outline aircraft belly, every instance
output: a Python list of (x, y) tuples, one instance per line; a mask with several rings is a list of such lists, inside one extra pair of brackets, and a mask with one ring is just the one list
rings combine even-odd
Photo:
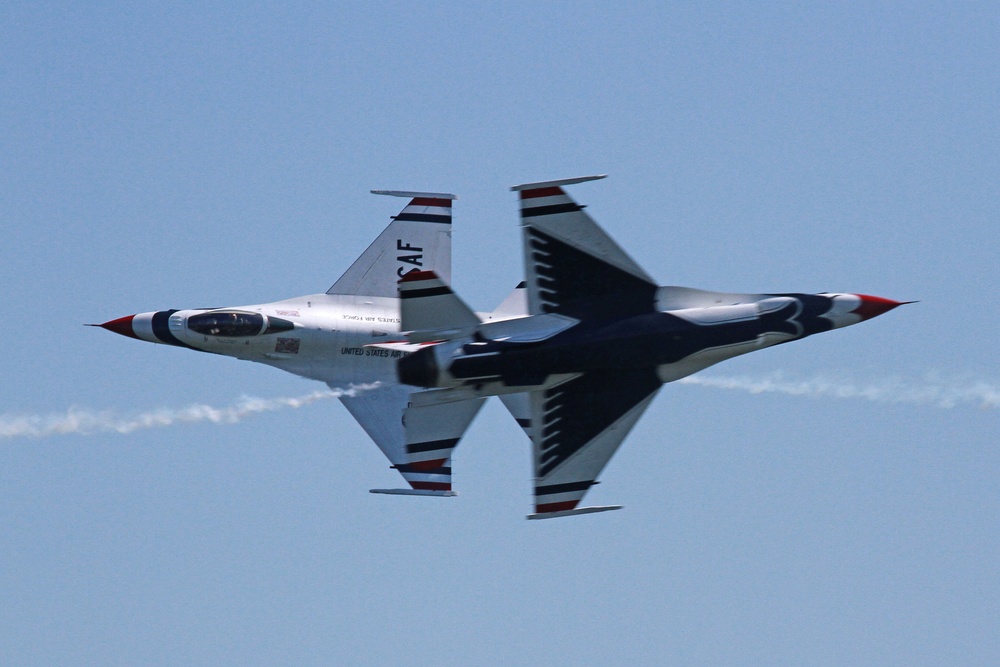
[(658, 365), (656, 370), (659, 378), (662, 382), (671, 382), (698, 372), (718, 363), (752, 351), (760, 348), (755, 341), (715, 348), (704, 349), (676, 362)]

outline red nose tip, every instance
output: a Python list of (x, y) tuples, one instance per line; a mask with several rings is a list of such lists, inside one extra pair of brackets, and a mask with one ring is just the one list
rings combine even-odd
[(134, 314), (128, 316), (119, 318), (97, 325), (107, 330), (127, 337), (138, 338), (134, 332), (132, 325)]
[(860, 315), (862, 320), (866, 320), (883, 314), (899, 306), (909, 302), (900, 302), (889, 299), (874, 296), (858, 294), (857, 296), (861, 299), (862, 304), (851, 312)]

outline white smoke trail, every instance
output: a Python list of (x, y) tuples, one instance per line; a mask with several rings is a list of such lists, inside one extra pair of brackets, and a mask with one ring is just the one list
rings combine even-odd
[(882, 403), (900, 403), (924, 405), (945, 409), (970, 405), (985, 409), (1000, 409), (1000, 383), (989, 382), (969, 377), (944, 378), (930, 373), (920, 380), (895, 377), (872, 381), (860, 381), (836, 377), (817, 377), (802, 379), (788, 377), (779, 372), (760, 377), (738, 376), (691, 376), (678, 381), (683, 384), (742, 391), (752, 393), (771, 393), (822, 398), (860, 399)]
[[(755, 394), (770, 393), (819, 398), (860, 399), (874, 402), (916, 404), (948, 409), (960, 406), (974, 406), (984, 409), (1000, 409), (1000, 384), (967, 377), (944, 378), (930, 373), (922, 379), (890, 378), (868, 382), (836, 377), (793, 378), (781, 372), (758, 377), (742, 376), (695, 375), (679, 380), (680, 384), (741, 391)], [(223, 424), (236, 423), (254, 415), (289, 408), (300, 408), (321, 400), (353, 395), (380, 386), (377, 382), (372, 384), (354, 385), (346, 389), (316, 391), (302, 396), (265, 399), (244, 396), (230, 406), (220, 407), (198, 404), (180, 408), (161, 408), (124, 417), (110, 411), (98, 411), (72, 407), (65, 412), (40, 415), (0, 414), (0, 441), (18, 438), (42, 438), (56, 435), (108, 433), (129, 434), (138, 430), (204, 422)]]
[(233, 424), (257, 414), (288, 408), (300, 408), (320, 400), (355, 395), (359, 392), (376, 388), (380, 383), (352, 385), (347, 389), (323, 390), (301, 396), (264, 399), (244, 396), (231, 405), (219, 408), (202, 404), (196, 404), (181, 408), (161, 408), (128, 416), (120, 416), (110, 411), (97, 411), (72, 407), (64, 413), (54, 413), (43, 415), (0, 415), (0, 440), (19, 438), (42, 438), (56, 435), (108, 433), (128, 434), (139, 430), (202, 422), (221, 424)]

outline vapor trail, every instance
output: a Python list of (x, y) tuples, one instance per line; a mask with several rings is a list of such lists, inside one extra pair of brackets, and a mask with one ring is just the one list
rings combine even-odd
[[(874, 381), (861, 381), (839, 377), (793, 378), (781, 372), (757, 377), (745, 376), (696, 375), (681, 379), (677, 383), (713, 388), (742, 391), (754, 394), (770, 393), (819, 398), (858, 399), (881, 403), (917, 404), (946, 409), (962, 406), (973, 406), (985, 409), (1000, 409), (1000, 384), (968, 377), (945, 378), (930, 373), (922, 379), (890, 378)], [(222, 424), (236, 423), (254, 415), (289, 408), (300, 408), (316, 402), (376, 388), (380, 383), (353, 385), (347, 389), (317, 391), (297, 397), (268, 398), (242, 397), (232, 405), (221, 407), (198, 404), (180, 408), (160, 408), (136, 414), (122, 416), (111, 411), (100, 411), (71, 407), (66, 412), (41, 415), (0, 414), (0, 440), (20, 438), (42, 438), (56, 435), (108, 433), (128, 434), (140, 430), (203, 422)]]
[(779, 372), (759, 377), (741, 376), (691, 376), (678, 381), (683, 384), (742, 391), (755, 394), (762, 393), (774, 393), (822, 398), (860, 399), (882, 403), (900, 403), (924, 405), (946, 409), (965, 405), (988, 409), (1000, 409), (1000, 384), (967, 377), (945, 378), (930, 373), (922, 379), (890, 378), (873, 381), (860, 381), (836, 377), (831, 378), (820, 376), (803, 379), (790, 378)]
[(65, 413), (52, 413), (44, 415), (22, 415), (6, 414), (0, 415), (0, 440), (19, 438), (41, 438), (55, 435), (109, 433), (127, 434), (140, 430), (183, 424), (206, 422), (221, 424), (233, 424), (253, 415), (289, 408), (299, 408), (318, 401), (343, 396), (352, 396), (361, 391), (373, 389), (378, 386), (378, 382), (371, 384), (353, 385), (346, 389), (316, 391), (302, 396), (265, 399), (244, 396), (231, 405), (223, 407), (196, 404), (181, 408), (162, 408), (123, 417), (110, 411), (96, 411), (74, 407), (69, 408)]

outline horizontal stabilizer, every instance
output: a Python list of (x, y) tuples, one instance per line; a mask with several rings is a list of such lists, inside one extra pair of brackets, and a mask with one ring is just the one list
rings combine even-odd
[(552, 313), (489, 322), (479, 327), (479, 333), (486, 339), (493, 340), (524, 343), (541, 341), (554, 336), (580, 323), (577, 319)]
[(363, 347), (403, 352), (408, 353), (416, 351), (426, 346), (426, 343), (405, 341), (388, 341), (390, 342), (365, 344)]
[(397, 495), (429, 496), (446, 497), (453, 497), (459, 494), (454, 491), (425, 490), (421, 489), (370, 489), (370, 493), (378, 494)]
[(608, 506), (591, 506), (569, 510), (531, 514), (527, 515), (527, 519), (532, 520), (537, 520), (593, 513), (622, 509), (621, 505), (610, 505)]
[(457, 330), (479, 326), (480, 321), (477, 315), (432, 271), (413, 271), (404, 275), (398, 282), (398, 293), (400, 301), (401, 330), (406, 332), (422, 330), (455, 329)]
[(527, 290), (527, 286), (526, 282), (522, 281), (497, 308), (493, 313), (487, 314), (485, 319), (492, 321), (497, 321), (523, 317), (529, 314), (528, 307)]

